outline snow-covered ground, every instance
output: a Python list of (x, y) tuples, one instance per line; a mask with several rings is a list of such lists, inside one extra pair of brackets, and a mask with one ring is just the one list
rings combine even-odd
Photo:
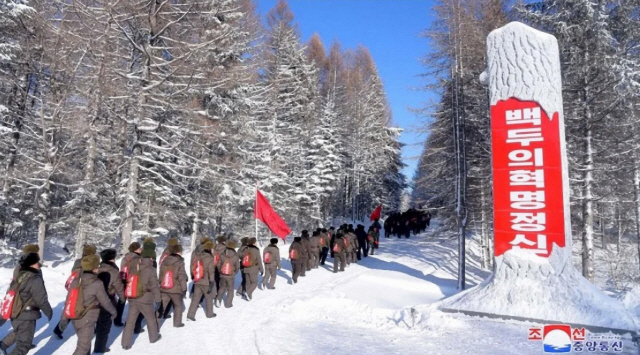
[[(474, 354), (486, 355), (509, 354), (543, 354), (541, 343), (527, 341), (528, 329), (532, 324), (488, 320), (439, 312), (436, 307), (438, 301), (456, 292), (456, 270), (455, 241), (436, 237), (428, 233), (411, 239), (383, 238), (377, 254), (347, 268), (344, 273), (334, 274), (328, 270), (332, 263), (310, 272), (295, 285), (290, 284), (290, 264), (285, 260), (274, 290), (257, 290), (251, 303), (235, 297), (232, 309), (216, 309), (218, 317), (206, 320), (201, 309), (196, 313), (197, 322), (185, 321), (186, 327), (178, 329), (172, 327), (171, 319), (161, 326), (162, 341), (150, 345), (146, 332), (137, 337), (132, 351), (124, 352), (120, 346), (121, 328), (113, 328), (110, 341), (113, 354), (133, 353), (140, 355), (165, 353), (180, 354), (310, 354)], [(60, 315), (65, 296), (63, 284), (67, 277), (71, 263), (65, 262), (43, 270), (52, 305), (55, 309), (54, 321), (48, 324), (45, 318), (38, 321), (35, 341), (37, 348), (32, 355), (72, 354), (76, 339), (71, 325), (66, 331), (64, 340), (52, 339), (50, 335)], [(470, 285), (478, 284), (489, 272), (481, 270), (472, 245), (468, 268)], [(624, 354), (637, 354), (636, 348), (627, 339)], [(1, 268), (0, 280), (10, 280), (11, 269)], [(5, 324), (0, 330), (2, 338), (10, 328)], [(7, 282), (0, 285), (0, 293), (5, 293)]]

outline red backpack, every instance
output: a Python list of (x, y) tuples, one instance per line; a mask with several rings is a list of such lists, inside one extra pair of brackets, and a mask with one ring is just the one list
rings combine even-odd
[(291, 249), (290, 252), (290, 259), (293, 260), (298, 260), (299, 258), (299, 252), (295, 249)]
[(0, 306), (0, 317), (5, 320), (15, 319), (19, 316), (23, 309), (26, 302), (22, 300), (19, 294), (19, 289), (21, 285), (29, 279), (33, 275), (30, 273), (24, 273), (24, 276), (20, 275), (17, 280), (12, 280), (4, 298)]
[(65, 302), (64, 309), (64, 314), (67, 319), (75, 320), (82, 318), (85, 313), (86, 309), (84, 306), (84, 301), (82, 285), (82, 279), (79, 279), (79, 282), (72, 284), (70, 288)]
[(271, 253), (269, 252), (265, 252), (264, 255), (264, 263), (266, 264), (270, 264), (271, 262)]
[(128, 275), (127, 282), (125, 290), (125, 297), (132, 299), (136, 299), (142, 297), (143, 293), (144, 293), (143, 286), (139, 279), (139, 269), (140, 259), (137, 259), (134, 265), (130, 265), (130, 269), (131, 271)]
[(320, 237), (320, 246), (323, 247), (325, 246), (325, 241), (324, 237)]
[(219, 253), (215, 253), (214, 255), (213, 253), (213, 261), (214, 265), (218, 265), (220, 258), (220, 257)]
[(222, 275), (229, 276), (233, 275), (235, 271), (232, 263), (230, 257), (225, 256), (225, 258), (222, 266), (220, 271)]
[(198, 254), (194, 257), (196, 258), (192, 265), (192, 269), (193, 281), (196, 282), (200, 281), (204, 276), (204, 266), (202, 260)]
[(161, 267), (161, 274), (162, 276), (160, 285), (162, 289), (172, 289), (174, 286), (174, 276), (173, 267), (171, 266), (167, 266), (165, 267)]
[(337, 240), (334, 244), (333, 249), (334, 252), (338, 252), (339, 254), (340, 250), (341, 252), (340, 245)]
[(129, 266), (131, 259), (128, 255), (125, 259), (124, 258), (125, 263), (123, 263), (120, 273), (120, 278), (121, 276), (122, 281), (127, 281), (128, 277)]
[(72, 283), (75, 280), (79, 277), (80, 273), (79, 269), (75, 271), (72, 271), (71, 275), (68, 278), (65, 284), (65, 287), (67, 291), (69, 291)]
[(250, 267), (254, 266), (253, 255), (249, 249), (248, 247), (243, 254), (242, 262), (242, 266), (245, 267)]

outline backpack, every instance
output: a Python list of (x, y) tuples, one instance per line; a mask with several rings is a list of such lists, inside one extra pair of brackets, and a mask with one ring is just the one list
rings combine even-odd
[(271, 253), (267, 251), (267, 252), (264, 253), (264, 263), (266, 264), (270, 264), (271, 262)]
[(300, 256), (299, 257), (299, 253), (297, 249), (291, 249), (290, 251), (290, 255), (289, 255), (291, 260), (298, 260)]
[(250, 267), (255, 266), (256, 262), (255, 263), (255, 258), (253, 254), (250, 249), (251, 248), (246, 248), (243, 255), (242, 262), (242, 266), (245, 267)]
[(122, 280), (122, 281), (126, 282), (128, 278), (129, 265), (131, 260), (132, 259), (128, 256), (124, 258), (126, 262), (122, 267), (122, 268), (120, 272), (120, 276)]
[(219, 253), (215, 253), (214, 255), (213, 253), (213, 263), (214, 265), (218, 265), (220, 258), (220, 257)]
[(23, 301), (20, 296), (19, 289), (25, 282), (34, 275), (30, 272), (25, 272), (19, 276), (17, 280), (12, 280), (5, 296), (0, 306), (0, 317), (5, 320), (8, 320), (17, 318), (25, 307), (26, 302)]
[(204, 266), (202, 260), (200, 256), (196, 254), (194, 257), (195, 259), (193, 263), (192, 264), (192, 268), (191, 272), (193, 276), (193, 281), (196, 282), (200, 281), (204, 276)]
[(333, 247), (333, 252), (339, 253), (340, 252), (341, 252), (340, 248), (340, 244), (336, 242)]
[(88, 309), (84, 305), (84, 301), (82, 283), (82, 279), (79, 279), (77, 283), (72, 284), (70, 288), (65, 302), (64, 309), (64, 314), (67, 319), (74, 320), (82, 318)]
[(74, 271), (73, 270), (71, 274), (68, 278), (65, 284), (65, 288), (68, 292), (70, 289), (71, 285), (75, 279), (76, 280), (79, 277), (80, 273), (79, 269)]
[(130, 265), (130, 270), (131, 270), (128, 274), (127, 282), (125, 290), (125, 297), (132, 299), (136, 299), (142, 297), (144, 293), (143, 285), (139, 277), (140, 265), (140, 259), (137, 259), (133, 265)]
[(161, 266), (161, 279), (160, 288), (168, 290), (174, 288), (174, 273), (173, 266), (169, 265), (167, 266)]
[(222, 266), (220, 272), (222, 275), (229, 276), (233, 275), (235, 271), (230, 257), (226, 256), (226, 254), (225, 253), (225, 258)]
[(325, 247), (326, 243), (325, 244), (325, 239), (324, 237), (320, 237), (320, 245), (321, 247)]

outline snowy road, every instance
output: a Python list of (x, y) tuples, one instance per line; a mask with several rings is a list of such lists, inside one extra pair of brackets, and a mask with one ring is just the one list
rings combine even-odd
[[(330, 264), (310, 272), (295, 285), (290, 284), (290, 264), (286, 261), (282, 264), (286, 270), (280, 271), (275, 290), (257, 290), (251, 303), (236, 297), (232, 309), (216, 309), (218, 316), (213, 319), (206, 319), (201, 309), (196, 316), (197, 322), (185, 321), (186, 327), (178, 329), (172, 328), (170, 320), (161, 327), (163, 339), (155, 344), (149, 344), (146, 333), (137, 338), (132, 351), (124, 352), (120, 345), (120, 328), (113, 328), (111, 354), (125, 354), (148, 355), (164, 353), (181, 354), (258, 354), (265, 355), (288, 354), (419, 354), (506, 354), (525, 355), (542, 354), (542, 344), (526, 341), (528, 325), (491, 321), (447, 314), (435, 310), (430, 304), (456, 292), (455, 245), (452, 241), (426, 236), (408, 239), (382, 239), (380, 253), (346, 269), (344, 273), (334, 274), (326, 269)], [(37, 349), (32, 353), (37, 355), (72, 354), (76, 340), (71, 326), (67, 331), (65, 340), (60, 341), (49, 337), (61, 310), (65, 294), (63, 286), (70, 264), (64, 263), (52, 269), (46, 267), (44, 273), (52, 304), (56, 311), (52, 325), (40, 319), (36, 339)], [(488, 273), (479, 269), (476, 258), (471, 257), (468, 267), (470, 283), (479, 283)], [(627, 341), (624, 354), (635, 354), (635, 349)], [(0, 269), (0, 278), (6, 280), (10, 278), (8, 269)], [(0, 336), (4, 336), (9, 328), (7, 324), (0, 329)], [(4, 292), (6, 285), (1, 285), (0, 291)]]

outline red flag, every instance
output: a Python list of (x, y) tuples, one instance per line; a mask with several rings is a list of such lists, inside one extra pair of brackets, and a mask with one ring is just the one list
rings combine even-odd
[(375, 220), (380, 218), (381, 214), (381, 212), (382, 204), (380, 204), (372, 213), (370, 217), (371, 222), (372, 221), (376, 221)]
[(259, 190), (257, 190), (256, 201), (254, 212), (254, 217), (264, 223), (271, 231), (274, 234), (282, 239), (291, 233), (291, 229), (287, 225), (285, 221), (276, 213), (268, 201)]

